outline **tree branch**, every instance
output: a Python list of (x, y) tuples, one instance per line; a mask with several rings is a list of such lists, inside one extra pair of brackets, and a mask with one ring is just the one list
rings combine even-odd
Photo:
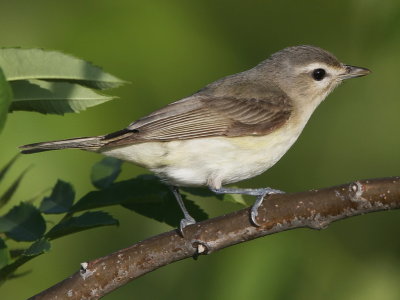
[(262, 236), (297, 228), (324, 229), (331, 222), (353, 216), (378, 211), (400, 208), (400, 177), (387, 178), (358, 181), (349, 184), (317, 190), (292, 194), (279, 194), (269, 196), (260, 208), (257, 220), (260, 226), (256, 228), (250, 221), (248, 208), (237, 211), (226, 215), (201, 222), (185, 228), (183, 237), (175, 230), (158, 235), (106, 256), (89, 262), (81, 264), (81, 270), (59, 283), (35, 296), (30, 299), (97, 299), (125, 284), (149, 272), (176, 261), (204, 254), (208, 254), (232, 245), (254, 239)]

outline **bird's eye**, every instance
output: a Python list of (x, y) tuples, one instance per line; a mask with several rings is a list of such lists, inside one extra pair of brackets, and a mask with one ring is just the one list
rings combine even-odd
[(319, 68), (314, 70), (313, 69), (312, 76), (316, 81), (320, 81), (325, 77), (326, 73), (325, 69)]

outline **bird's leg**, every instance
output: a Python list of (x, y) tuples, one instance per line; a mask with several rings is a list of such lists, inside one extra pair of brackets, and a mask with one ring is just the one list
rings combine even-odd
[(178, 187), (174, 186), (170, 186), (170, 188), (174, 195), (183, 213), (184, 217), (180, 222), (180, 226), (179, 229), (183, 237), (183, 230), (186, 226), (191, 225), (196, 223), (195, 219), (192, 217), (191, 217), (186, 208), (183, 202), (181, 194), (180, 195)]
[(218, 194), (244, 194), (253, 196), (257, 196), (256, 200), (251, 209), (251, 213), (250, 217), (253, 224), (257, 226), (261, 226), (257, 223), (256, 218), (258, 214), (258, 209), (261, 205), (263, 201), (263, 200), (267, 195), (274, 194), (285, 193), (282, 191), (270, 188), (260, 188), (254, 189), (246, 188), (248, 189), (234, 188), (228, 188), (222, 187), (217, 189), (215, 188), (210, 187), (210, 190)]

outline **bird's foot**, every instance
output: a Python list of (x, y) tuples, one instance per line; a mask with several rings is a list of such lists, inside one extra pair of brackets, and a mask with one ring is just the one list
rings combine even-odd
[(184, 218), (180, 220), (179, 233), (180, 231), (182, 237), (184, 237), (183, 229), (187, 226), (197, 223), (193, 217), (192, 218), (186, 208), (182, 199), (182, 196), (180, 195), (178, 187), (174, 186), (170, 186), (170, 188), (174, 195), (184, 215)]
[(255, 202), (251, 208), (250, 214), (250, 218), (253, 224), (258, 227), (260, 226), (256, 219), (258, 215), (258, 210), (261, 205), (262, 204), (265, 197), (272, 194), (280, 194), (284, 193), (283, 191), (269, 188), (265, 188), (263, 189), (258, 189), (260, 190), (260, 194), (257, 197)]
[(284, 193), (283, 191), (270, 188), (245, 189), (237, 188), (226, 188), (222, 187), (218, 189), (212, 188), (210, 188), (212, 191), (218, 194), (244, 194), (253, 196), (257, 196), (256, 200), (251, 209), (250, 214), (250, 218), (252, 223), (256, 226), (260, 226), (260, 225), (256, 220), (257, 215), (258, 217), (258, 210), (261, 205), (262, 204), (265, 197), (272, 194), (279, 194)]
[(187, 226), (192, 225), (196, 223), (196, 220), (192, 217), (190, 215), (186, 215), (185, 218), (181, 219), (180, 223), (179, 230), (183, 238), (184, 236), (184, 234), (183, 229)]

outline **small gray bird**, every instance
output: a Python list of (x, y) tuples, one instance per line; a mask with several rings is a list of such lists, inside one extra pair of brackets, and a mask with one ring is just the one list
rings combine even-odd
[(281, 192), (270, 188), (250, 189), (224, 188), (223, 186), (259, 175), (274, 165), (287, 151), (297, 139), (313, 112), (329, 93), (345, 79), (367, 75), (371, 72), (367, 69), (343, 64), (332, 54), (318, 47), (303, 45), (286, 48), (274, 54), (250, 70), (222, 78), (208, 85), (193, 95), (170, 104), (132, 123), (126, 128), (116, 132), (104, 135), (38, 143), (21, 146), (22, 153), (32, 153), (50, 150), (73, 148), (96, 152), (128, 161), (151, 170), (170, 186), (184, 215), (179, 227), (182, 233), (185, 226), (196, 223), (185, 207), (178, 189), (182, 186), (206, 186), (216, 193), (234, 193), (258, 196), (251, 210), (251, 220), (256, 225), (257, 211), (266, 195)]

